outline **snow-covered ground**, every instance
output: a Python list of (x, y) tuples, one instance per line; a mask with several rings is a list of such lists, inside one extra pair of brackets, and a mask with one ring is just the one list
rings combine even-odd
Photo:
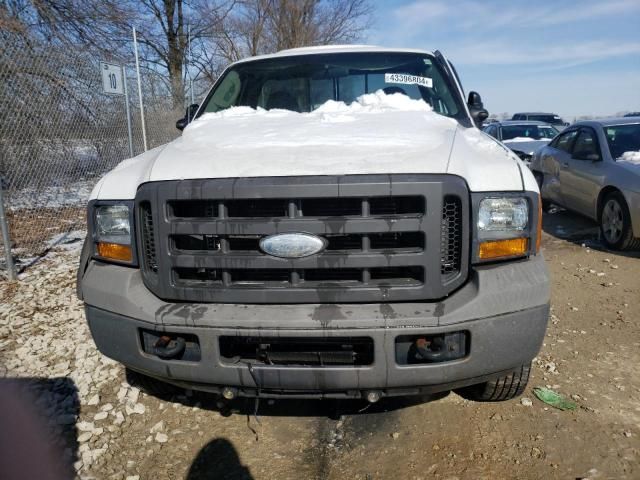
[(96, 179), (90, 180), (81, 180), (65, 185), (52, 185), (40, 188), (38, 187), (27, 187), (19, 190), (7, 191), (5, 200), (7, 210), (14, 211), (25, 209), (42, 208), (57, 208), (69, 206), (81, 206), (86, 204)]

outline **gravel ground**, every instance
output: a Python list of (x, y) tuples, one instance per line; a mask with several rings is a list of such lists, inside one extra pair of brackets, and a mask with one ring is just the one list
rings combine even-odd
[[(67, 467), (81, 478), (112, 479), (280, 479), (489, 478), (640, 478), (640, 329), (636, 320), (640, 317), (640, 254), (617, 254), (600, 250), (592, 225), (563, 211), (546, 216), (543, 244), (553, 281), (552, 314), (544, 347), (535, 361), (531, 383), (521, 399), (499, 404), (472, 403), (452, 393), (428, 398), (395, 399), (370, 406), (354, 402), (260, 402), (257, 418), (253, 400), (221, 405), (211, 396), (187, 391), (167, 398), (151, 397), (127, 382), (123, 368), (96, 351), (84, 319), (82, 304), (75, 297), (75, 271), (79, 248), (59, 247), (23, 275), (20, 283), (0, 283), (0, 373), (25, 391), (21, 399), (42, 417), (50, 444), (57, 448)], [(554, 410), (533, 397), (531, 387), (548, 386), (573, 399), (579, 406), (574, 412)]]

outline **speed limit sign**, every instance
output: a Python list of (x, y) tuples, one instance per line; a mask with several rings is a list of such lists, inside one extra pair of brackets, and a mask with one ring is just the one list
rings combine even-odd
[(122, 72), (122, 68), (120, 65), (112, 64), (104, 62), (100, 62), (100, 67), (102, 74), (103, 89), (105, 93), (117, 95), (124, 95), (124, 89)]

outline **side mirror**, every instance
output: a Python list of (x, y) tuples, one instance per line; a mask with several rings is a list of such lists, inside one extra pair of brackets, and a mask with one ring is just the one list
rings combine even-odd
[(489, 112), (484, 108), (482, 100), (480, 94), (474, 91), (470, 91), (468, 97), (468, 107), (475, 124), (480, 128), (482, 124), (489, 116)]
[(194, 119), (198, 109), (200, 105), (196, 104), (191, 104), (186, 110), (185, 117), (179, 119), (176, 123), (176, 128), (181, 131)]
[(188, 122), (186, 118), (187, 117), (177, 120), (175, 125), (178, 130), (182, 131), (187, 126)]

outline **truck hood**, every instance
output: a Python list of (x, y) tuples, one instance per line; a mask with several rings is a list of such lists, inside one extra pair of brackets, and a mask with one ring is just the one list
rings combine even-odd
[(454, 120), (434, 113), (426, 102), (413, 100), (401, 94), (388, 95), (378, 92), (362, 96), (352, 104), (330, 101), (310, 113), (298, 113), (285, 110), (257, 110), (246, 107), (236, 107), (217, 113), (206, 113), (188, 126), (181, 137), (166, 145), (124, 162), (106, 176), (95, 188), (91, 198), (112, 199), (134, 198), (138, 185), (145, 182), (182, 179), (364, 174), (447, 173), (463, 176), (472, 191), (507, 190), (523, 190), (519, 161), (516, 156), (493, 139), (474, 128), (464, 128)]

